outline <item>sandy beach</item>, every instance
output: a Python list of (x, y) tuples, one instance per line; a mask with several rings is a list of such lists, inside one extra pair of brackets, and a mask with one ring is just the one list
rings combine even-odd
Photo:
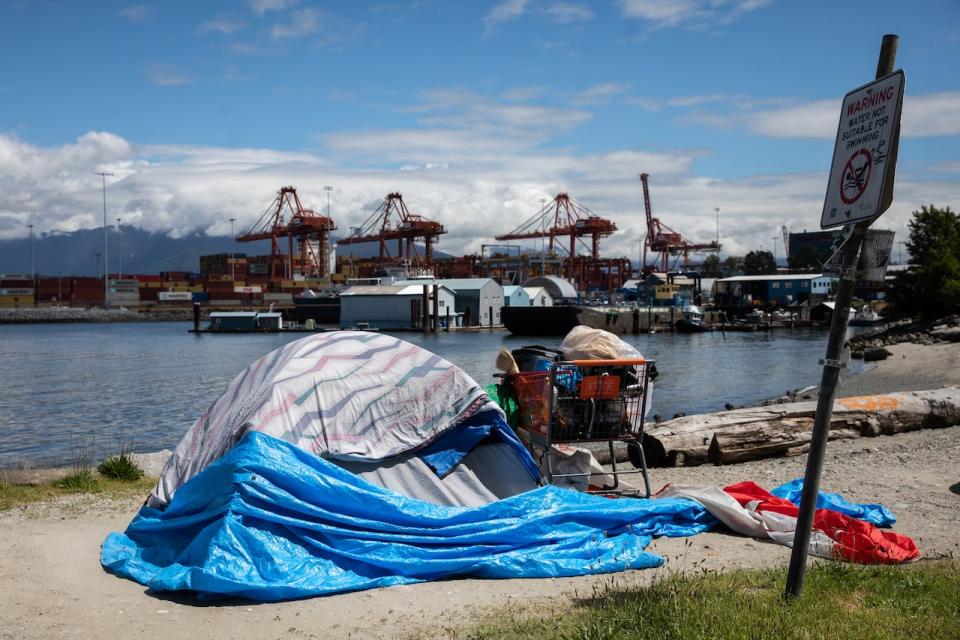
[[(99, 565), (100, 544), (110, 531), (123, 530), (138, 508), (141, 500), (110, 501), (96, 496), (84, 495), (0, 512), (0, 588), (0, 639), (41, 638), (113, 638), (129, 636), (180, 638), (388, 638), (420, 634), (424, 637), (452, 636), (469, 621), (506, 605), (515, 611), (561, 611), (575, 594), (590, 593), (597, 584), (646, 584), (665, 571), (693, 571), (786, 564), (790, 554), (786, 548), (725, 533), (705, 533), (689, 539), (656, 539), (649, 549), (668, 558), (664, 569), (565, 579), (539, 580), (452, 580), (275, 604), (246, 603), (197, 604), (192, 598), (147, 593), (141, 585), (105, 573)], [(960, 545), (960, 427), (829, 443), (822, 487), (856, 501), (884, 503), (899, 517), (895, 530), (915, 538), (924, 557), (958, 556)], [(842, 382), (841, 396), (932, 388), (960, 384), (960, 343), (931, 345), (899, 344), (890, 348), (893, 356)], [(654, 487), (672, 482), (722, 485), (748, 479), (770, 488), (802, 475), (806, 457), (772, 459), (720, 467), (710, 466), (651, 470)]]

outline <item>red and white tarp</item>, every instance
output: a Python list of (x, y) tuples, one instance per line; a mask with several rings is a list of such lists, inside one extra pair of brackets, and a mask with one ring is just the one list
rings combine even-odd
[[(688, 498), (700, 503), (727, 527), (740, 534), (760, 539), (767, 539), (792, 547), (799, 508), (790, 501), (773, 495), (752, 481), (745, 481), (722, 488), (713, 486), (669, 484), (655, 494), (655, 498)], [(862, 564), (899, 564), (919, 558), (919, 550), (911, 538), (891, 531), (882, 530), (871, 524), (829, 509), (816, 509), (809, 549), (810, 554), (823, 558), (840, 559)]]

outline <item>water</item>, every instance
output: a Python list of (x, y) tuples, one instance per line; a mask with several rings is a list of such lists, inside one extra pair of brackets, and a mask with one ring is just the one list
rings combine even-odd
[[(116, 451), (121, 433), (132, 439), (137, 452), (173, 448), (198, 415), (225, 389), (230, 380), (257, 358), (304, 334), (189, 335), (187, 323), (129, 323), (109, 324), (0, 325), (0, 467), (62, 462), (71, 458), (81, 444), (92, 440), (96, 459)], [(826, 331), (798, 330), (748, 333), (656, 334), (624, 337), (648, 358), (654, 358), (661, 373), (653, 398), (652, 412), (667, 418), (680, 411), (690, 414), (723, 409), (724, 403), (749, 404), (818, 382), (821, 370), (818, 361), (825, 354)], [(397, 334), (452, 361), (484, 385), (494, 381), (494, 361), (501, 346), (512, 348), (529, 344), (558, 345), (558, 337), (515, 337), (505, 332)]]

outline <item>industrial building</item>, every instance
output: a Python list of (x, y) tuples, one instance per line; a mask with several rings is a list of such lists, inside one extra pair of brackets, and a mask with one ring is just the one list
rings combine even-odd
[[(504, 303), (504, 292), (503, 287), (491, 278), (466, 278), (462, 279), (440, 279), (429, 282), (443, 285), (455, 293), (455, 312), (463, 315), (462, 326), (491, 326), (501, 324), (500, 311)], [(399, 285), (424, 285), (424, 280), (404, 280), (396, 282)]]
[(714, 301), (718, 306), (729, 307), (748, 307), (763, 304), (787, 305), (798, 302), (822, 300), (831, 292), (832, 280), (831, 276), (820, 274), (774, 274), (762, 275), (740, 276), (718, 279), (714, 283)]
[(531, 300), (529, 295), (523, 287), (515, 285), (503, 286), (503, 298), (504, 306), (531, 306)]
[[(424, 309), (423, 305), (425, 283), (415, 283), (351, 287), (340, 293), (340, 328), (364, 328), (388, 330), (419, 330), (423, 328)], [(427, 287), (430, 294), (426, 297), (426, 313), (431, 319), (434, 315), (433, 296), (433, 285), (437, 284), (437, 317), (441, 326), (460, 326), (460, 314), (455, 308), (455, 295), (453, 289), (433, 281), (428, 281)]]
[(549, 292), (545, 288), (541, 287), (525, 286), (524, 289), (530, 301), (530, 306), (536, 306), (540, 307), (545, 306), (553, 306), (553, 299)]

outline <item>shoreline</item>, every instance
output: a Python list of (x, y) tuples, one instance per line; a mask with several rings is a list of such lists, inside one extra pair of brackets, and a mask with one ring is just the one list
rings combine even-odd
[[(933, 344), (900, 343), (887, 347), (891, 354), (886, 360), (866, 364), (864, 369), (853, 374), (842, 374), (837, 398), (935, 389), (947, 386), (960, 386), (960, 366), (955, 366), (960, 360), (960, 342)], [(43, 466), (0, 469), (0, 479), (10, 484), (38, 484), (59, 479), (75, 470), (73, 466), (66, 463), (60, 466), (47, 464)], [(171, 450), (163, 450), (130, 454), (148, 476), (158, 476)], [(750, 406), (766, 406), (804, 400), (816, 400), (817, 385), (796, 391), (789, 396), (781, 396)], [(715, 412), (723, 411), (724, 407), (718, 407)]]
[(58, 324), (93, 323), (175, 322), (188, 322), (193, 320), (193, 309), (161, 309), (133, 310), (124, 307), (113, 309), (105, 309), (98, 307), (59, 307), (31, 308), (22, 309), (0, 309), (0, 325), (35, 325)]

